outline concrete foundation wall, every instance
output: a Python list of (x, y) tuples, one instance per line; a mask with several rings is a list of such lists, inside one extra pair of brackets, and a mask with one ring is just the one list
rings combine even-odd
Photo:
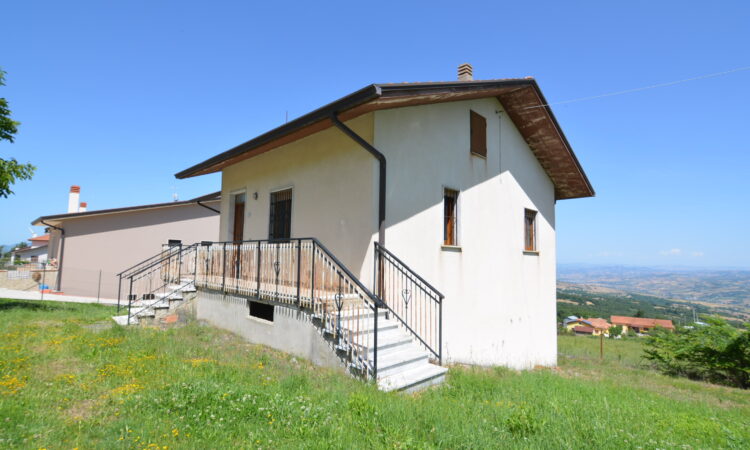
[(204, 320), (212, 325), (239, 335), (250, 342), (265, 345), (307, 359), (320, 366), (344, 370), (344, 366), (330, 343), (325, 340), (313, 323), (311, 315), (292, 307), (274, 306), (274, 321), (270, 322), (249, 315), (248, 302), (247, 298), (205, 290), (199, 290), (195, 300), (195, 310), (196, 318)]

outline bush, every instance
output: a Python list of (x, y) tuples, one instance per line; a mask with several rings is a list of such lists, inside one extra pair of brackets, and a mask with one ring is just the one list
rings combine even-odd
[(623, 329), (624, 328), (620, 325), (615, 325), (610, 327), (608, 331), (609, 335), (609, 337), (613, 339), (617, 337), (622, 335)]
[(745, 324), (746, 330), (734, 328), (719, 318), (710, 318), (706, 326), (700, 326), (681, 328), (673, 332), (656, 328), (646, 343), (645, 358), (651, 361), (658, 370), (669, 375), (680, 376), (748, 389), (750, 385), (750, 324)]

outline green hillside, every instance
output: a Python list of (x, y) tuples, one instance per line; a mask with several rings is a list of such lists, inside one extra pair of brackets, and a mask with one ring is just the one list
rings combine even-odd
[(559, 367), (519, 372), (497, 368), (451, 367), (446, 384), (416, 395), (383, 392), (339, 372), (316, 367), (306, 361), (261, 346), (248, 344), (235, 336), (197, 323), (167, 330), (106, 326), (113, 309), (101, 306), (0, 300), (0, 440), (5, 448), (53, 449), (116, 448), (130, 449), (265, 448), (569, 448), (595, 445), (602, 448), (750, 448), (750, 392), (659, 375), (641, 365), (641, 340), (605, 340), (605, 360), (599, 361), (599, 340), (586, 337), (559, 337)]

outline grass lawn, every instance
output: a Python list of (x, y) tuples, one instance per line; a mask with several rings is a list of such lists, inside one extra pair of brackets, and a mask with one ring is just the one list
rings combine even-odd
[(750, 392), (661, 376), (639, 366), (640, 341), (605, 341), (605, 361), (598, 360), (599, 340), (580, 337), (560, 337), (560, 367), (519, 373), (504, 369), (452, 368), (446, 385), (413, 396), (380, 392), (373, 386), (260, 346), (248, 344), (230, 334), (195, 324), (163, 331), (149, 329), (91, 326), (112, 316), (113, 308), (99, 305), (0, 300), (0, 448), (350, 448), (385, 447), (408, 448), (479, 448), (496, 447), (549, 448), (593, 446), (604, 448), (750, 448)]

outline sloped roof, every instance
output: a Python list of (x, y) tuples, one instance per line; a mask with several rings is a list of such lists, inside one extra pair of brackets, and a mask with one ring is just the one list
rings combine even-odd
[(622, 316), (611, 316), (611, 323), (615, 325), (623, 325), (631, 327), (644, 328), (651, 328), (658, 326), (668, 329), (674, 329), (674, 326), (671, 320), (656, 319), (650, 318), (645, 318)]
[(611, 326), (611, 325), (606, 319), (600, 318), (589, 318), (585, 320), (595, 328), (598, 329), (608, 330)]
[(574, 332), (584, 333), (589, 334), (593, 334), (594, 330), (594, 328), (586, 326), (575, 326), (573, 329)]
[(33, 237), (28, 239), (29, 241), (36, 242), (48, 242), (50, 237), (49, 234), (45, 234), (45, 235)]
[(236, 163), (334, 126), (331, 117), (335, 113), (343, 122), (373, 111), (402, 107), (481, 98), (497, 98), (554, 184), (556, 199), (564, 199), (595, 196), (594, 190), (535, 80), (530, 78), (465, 81), (382, 84), (372, 84), (342, 98), (180, 172), (174, 175), (180, 179), (216, 172)]
[(194, 204), (202, 202), (217, 201), (221, 199), (221, 192), (218, 191), (213, 193), (183, 201), (160, 203), (109, 209), (87, 211), (81, 212), (42, 216), (34, 220), (31, 224), (35, 226), (39, 226), (48, 225), (41, 222), (59, 222), (68, 219), (72, 219), (93, 216), (129, 212), (148, 209), (173, 207)]

